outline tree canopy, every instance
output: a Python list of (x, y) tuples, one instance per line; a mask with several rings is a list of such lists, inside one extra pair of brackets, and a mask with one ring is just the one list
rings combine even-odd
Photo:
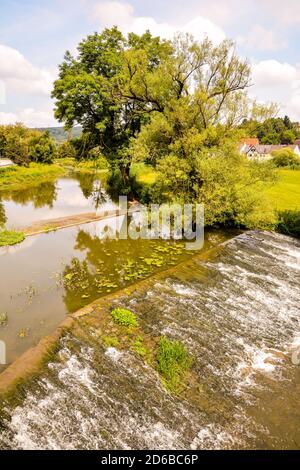
[[(259, 122), (273, 115), (274, 106), (264, 107), (249, 99), (246, 91), (251, 84), (250, 66), (247, 61), (237, 56), (234, 43), (227, 40), (216, 46), (207, 38), (200, 43), (187, 34), (176, 36), (172, 42), (151, 35), (149, 31), (140, 36), (131, 33), (125, 38), (117, 28), (113, 27), (87, 37), (78, 45), (78, 55), (74, 58), (68, 51), (60, 68), (60, 73), (52, 94), (56, 104), (55, 116), (69, 128), (79, 124), (83, 129), (81, 153), (87, 156), (92, 148), (98, 148), (112, 164), (113, 173), (118, 172), (124, 185), (129, 184), (131, 163), (138, 160), (151, 164), (156, 168), (158, 178), (155, 197), (193, 201), (206, 201), (207, 206), (216, 195), (220, 207), (217, 217), (211, 216), (211, 223), (228, 218), (237, 219), (237, 213), (248, 212), (239, 195), (246, 186), (249, 194), (251, 185), (268, 178), (264, 171), (250, 168), (244, 157), (238, 155), (237, 144), (244, 131), (240, 127), (243, 122)], [(253, 208), (255, 198), (247, 197), (244, 190), (244, 197)], [(252, 171), (257, 172), (254, 179)]]
[(251, 120), (249, 121), (245, 120), (242, 125), (246, 132), (248, 136), (254, 137), (258, 137), (261, 143), (266, 145), (289, 144), (293, 144), (296, 139), (300, 138), (300, 133), (296, 123), (293, 123), (287, 115), (283, 118), (276, 118), (272, 117), (265, 120), (263, 122), (259, 122), (255, 120)]
[(43, 163), (51, 163), (56, 155), (56, 146), (54, 141), (48, 132), (43, 132), (34, 129), (30, 129), (19, 123), (14, 125), (0, 126), (0, 155), (10, 159), (15, 163), (23, 165), (29, 164), (30, 162)]

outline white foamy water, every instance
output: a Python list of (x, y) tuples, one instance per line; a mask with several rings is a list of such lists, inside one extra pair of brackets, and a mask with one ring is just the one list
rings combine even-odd
[(59, 357), (49, 365), (42, 378), (29, 386), (20, 405), (15, 408), (7, 407), (2, 425), (4, 430), (0, 436), (0, 448), (37, 449), (181, 449), (270, 448), (291, 448), (300, 445), (299, 416), (300, 369), (292, 363), (292, 354), (300, 345), (300, 280), (298, 266), (300, 250), (299, 241), (279, 235), (262, 232), (254, 232), (234, 238), (216, 258), (210, 261), (194, 260), (192, 265), (180, 266), (173, 277), (153, 284), (146, 294), (137, 292), (130, 298), (121, 300), (124, 306), (134, 309), (147, 333), (156, 338), (163, 334), (182, 341), (193, 356), (192, 380), (187, 396), (173, 396), (165, 390), (156, 372), (133, 353), (112, 348), (96, 348), (72, 336), (63, 338)]

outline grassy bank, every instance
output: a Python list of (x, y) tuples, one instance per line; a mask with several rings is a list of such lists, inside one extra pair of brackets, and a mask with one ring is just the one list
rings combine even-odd
[(273, 207), (276, 211), (295, 210), (300, 210), (300, 170), (280, 169), (278, 172), (278, 176), (279, 178), (276, 184), (267, 190), (268, 197), (271, 202)]
[(62, 167), (73, 171), (77, 171), (83, 173), (94, 173), (95, 171), (101, 173), (109, 173), (109, 165), (103, 159), (95, 160), (86, 160), (78, 161), (73, 158), (61, 158), (55, 160), (55, 164)]
[(31, 163), (28, 167), (12, 167), (4, 168), (0, 169), (0, 191), (5, 190), (17, 190), (39, 185), (41, 182), (54, 180), (65, 173), (65, 169), (57, 165), (35, 164)]
[(135, 177), (138, 183), (142, 184), (143, 185), (152, 185), (155, 183), (157, 175), (154, 169), (150, 166), (143, 163), (136, 163), (132, 165), (131, 174), (131, 176)]

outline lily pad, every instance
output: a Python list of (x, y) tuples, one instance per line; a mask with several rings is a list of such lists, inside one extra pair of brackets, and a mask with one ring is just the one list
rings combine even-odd
[(5, 325), (7, 323), (8, 319), (8, 317), (6, 313), (0, 313), (0, 326)]

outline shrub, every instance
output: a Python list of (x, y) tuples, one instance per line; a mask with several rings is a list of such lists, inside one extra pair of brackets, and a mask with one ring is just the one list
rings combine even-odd
[(298, 238), (300, 238), (300, 211), (283, 211), (278, 213), (278, 216), (277, 231), (284, 234), (297, 237)]
[(52, 163), (56, 153), (56, 146), (54, 141), (48, 132), (40, 132), (42, 131), (27, 128), (21, 124), (14, 124), (16, 125), (0, 126), (0, 148), (2, 156), (10, 159), (15, 163), (19, 165), (27, 165), (31, 162), (42, 163)]
[(117, 308), (112, 311), (111, 314), (114, 321), (116, 323), (123, 326), (130, 327), (135, 327), (139, 326), (137, 318), (135, 314), (129, 310), (121, 308)]
[(15, 140), (9, 140), (6, 145), (4, 156), (8, 158), (18, 165), (22, 165), (27, 166), (30, 162), (28, 145), (24, 139), (17, 139)]
[(291, 167), (293, 168), (300, 167), (300, 158), (289, 148), (282, 148), (284, 149), (277, 150), (273, 152), (272, 151), (273, 162), (276, 167)]
[(25, 235), (21, 232), (8, 231), (4, 230), (0, 232), (0, 247), (14, 245), (20, 243), (25, 240)]
[(52, 163), (56, 155), (56, 146), (54, 141), (48, 132), (41, 133), (35, 130), (36, 134), (29, 140), (29, 155), (30, 161), (37, 163), (45, 163), (49, 164)]
[(76, 151), (74, 145), (69, 141), (64, 141), (58, 148), (58, 158), (68, 158), (75, 159), (76, 157)]
[(179, 341), (171, 341), (165, 337), (161, 337), (159, 344), (156, 358), (157, 362), (157, 370), (162, 375), (167, 387), (172, 391), (176, 391), (181, 383), (185, 373), (191, 368), (192, 360), (184, 345)]

